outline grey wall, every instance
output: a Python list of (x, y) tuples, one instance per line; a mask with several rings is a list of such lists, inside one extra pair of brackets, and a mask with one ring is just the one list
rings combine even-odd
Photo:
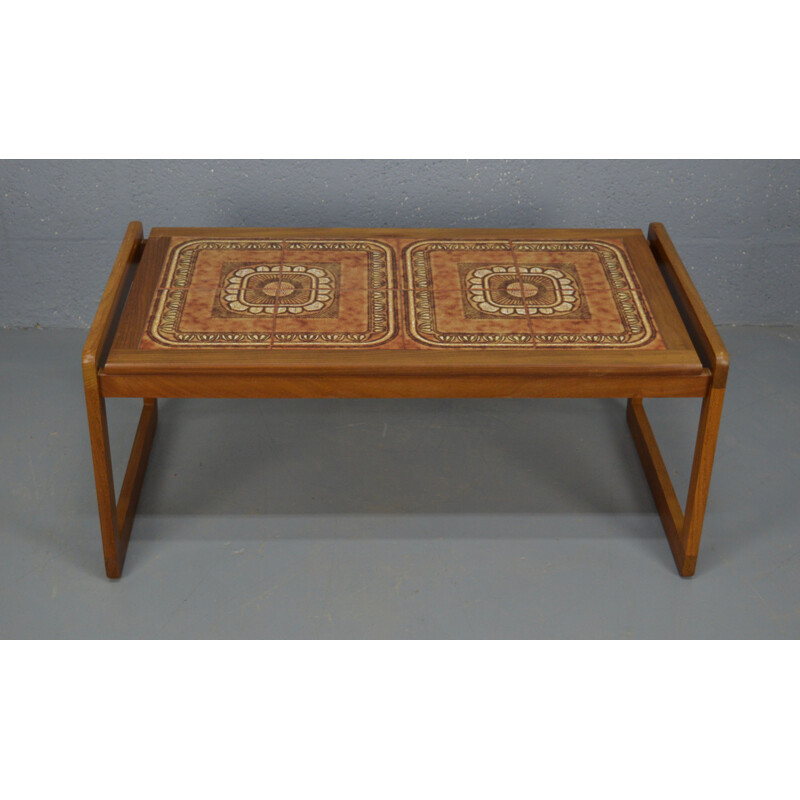
[(665, 222), (717, 323), (800, 323), (800, 161), (508, 161), (502, 160), (322, 161), (157, 161), (0, 161), (0, 322), (1, 326), (88, 327), (124, 230), (130, 219), (141, 219), (146, 230), (155, 225), (300, 226), (642, 227), (654, 220)]

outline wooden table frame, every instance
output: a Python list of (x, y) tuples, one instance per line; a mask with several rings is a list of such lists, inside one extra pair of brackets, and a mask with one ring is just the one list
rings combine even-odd
[[(655, 369), (653, 355), (644, 352), (597, 359), (593, 353), (545, 354), (532, 366), (513, 354), (500, 352), (444, 361), (429, 353), (425, 364), (398, 356), (388, 365), (360, 359), (361, 353), (323, 354), (282, 359), (283, 353), (274, 353), (269, 367), (248, 353), (201, 355), (191, 352), (150, 352), (145, 360), (122, 353), (108, 361), (117, 328), (145, 243), (141, 222), (132, 222), (128, 227), (83, 349), (82, 364), (105, 565), (108, 578), (120, 578), (157, 421), (157, 398), (378, 397), (529, 397), (628, 398), (627, 419), (680, 575), (690, 577), (695, 571), (728, 370), (728, 353), (663, 224), (651, 223), (648, 234), (649, 247), (703, 367), (694, 371)], [(682, 510), (647, 417), (642, 399), (653, 397), (699, 397), (703, 398), (687, 502)], [(110, 397), (143, 397), (143, 409), (118, 499), (115, 493), (105, 401)], [(150, 233), (176, 231), (210, 236), (221, 231), (255, 234), (252, 229), (155, 229)], [(490, 235), (496, 231), (475, 230), (466, 233)], [(563, 236), (571, 231), (537, 232)], [(450, 235), (464, 230), (446, 229)]]

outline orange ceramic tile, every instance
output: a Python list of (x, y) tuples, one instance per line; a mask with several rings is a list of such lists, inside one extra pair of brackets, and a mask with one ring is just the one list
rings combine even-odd
[[(153, 301), (149, 318), (140, 343), (140, 349), (156, 349), (182, 347), (263, 347), (271, 344), (274, 321), (275, 300), (270, 303), (248, 304), (244, 312), (229, 309), (226, 305), (221, 292), (200, 288), (174, 288), (158, 291)], [(255, 289), (244, 294), (248, 300), (254, 300)], [(229, 306), (238, 301), (228, 301)]]
[(514, 269), (514, 259), (510, 242), (499, 240), (484, 241), (451, 239), (453, 240), (425, 240), (412, 243), (403, 248), (402, 255), (403, 288), (408, 290), (463, 291), (465, 278), (470, 271), (501, 266)]
[(413, 292), (403, 292), (405, 345), (407, 349), (442, 348), (474, 348), (483, 349), (532, 347), (533, 341), (529, 319), (524, 305), (503, 306), (500, 312), (488, 312), (479, 307), (466, 292), (418, 290)]
[(310, 268), (321, 268), (335, 275), (335, 281), (338, 292), (377, 290), (392, 290), (396, 288), (396, 270), (394, 248), (390, 243), (371, 239), (338, 239), (323, 240), (301, 239), (287, 239), (285, 243), (285, 258), (287, 265), (295, 263)]
[(513, 241), (517, 266), (522, 276), (549, 277), (552, 285), (545, 291), (525, 295), (537, 347), (598, 349), (609, 348), (665, 349), (664, 344), (630, 263), (630, 258), (621, 240), (610, 239), (601, 241)]
[(323, 309), (316, 310), (299, 307), (278, 307), (276, 315), (273, 344), (273, 348), (364, 348), (403, 349), (403, 338), (398, 319), (398, 293), (394, 291), (347, 291), (334, 296), (333, 301)]

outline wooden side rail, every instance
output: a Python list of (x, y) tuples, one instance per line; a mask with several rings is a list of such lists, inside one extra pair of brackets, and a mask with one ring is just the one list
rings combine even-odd
[(648, 234), (653, 253), (702, 360), (711, 372), (711, 380), (703, 400), (685, 512), (682, 510), (645, 411), (642, 397), (633, 397), (628, 400), (627, 419), (673, 555), (680, 574), (685, 577), (694, 575), (720, 422), (729, 362), (728, 353), (716, 328), (663, 224), (651, 223)]
[(648, 233), (651, 249), (695, 345), (704, 364), (712, 370), (714, 386), (725, 387), (729, 363), (728, 352), (688, 272), (662, 223), (650, 223)]
[(84, 346), (82, 360), (84, 376), (100, 367), (110, 347), (116, 323), (121, 313), (125, 295), (133, 276), (134, 268), (140, 257), (144, 246), (142, 222), (134, 221), (129, 224), (100, 302)]
[(82, 357), (82, 365), (103, 548), (107, 575), (111, 578), (120, 578), (138, 500), (157, 423), (157, 405), (155, 399), (144, 398), (144, 404), (118, 501), (115, 494), (105, 403), (98, 378), (98, 373), (108, 352), (133, 274), (144, 245), (141, 222), (132, 222), (128, 227), (86, 341)]

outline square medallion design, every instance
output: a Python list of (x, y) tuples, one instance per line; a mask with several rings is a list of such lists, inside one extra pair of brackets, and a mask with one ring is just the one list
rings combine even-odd
[(476, 311), (490, 314), (513, 315), (525, 316), (531, 314), (553, 315), (574, 311), (578, 304), (577, 289), (571, 278), (562, 271), (550, 268), (493, 265), (469, 270), (465, 276), (467, 300)]
[(246, 240), (220, 239), (181, 241), (169, 251), (160, 287), (155, 296), (140, 347), (147, 349), (166, 347), (368, 347), (385, 346), (402, 347), (397, 318), (393, 249), (379, 242), (355, 240)]
[(257, 314), (309, 314), (326, 310), (332, 305), (336, 295), (335, 279), (330, 267), (310, 267), (288, 264), (280, 264), (275, 266), (261, 265), (236, 269), (225, 277), (220, 298), (221, 305), (230, 312)]
[(453, 348), (636, 348), (665, 349), (664, 343), (634, 275), (622, 242), (566, 241), (487, 241), (454, 239), (414, 242), (403, 250), (403, 275), (407, 297), (405, 312), (406, 339), (418, 347)]

